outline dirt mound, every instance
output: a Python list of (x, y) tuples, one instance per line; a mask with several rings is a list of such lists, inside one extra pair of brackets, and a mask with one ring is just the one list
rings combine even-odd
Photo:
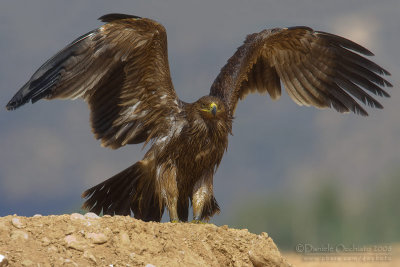
[(109, 216), (99, 217), (91, 212), (85, 215), (78, 214), (55, 216), (44, 216), (24, 217), (12, 216), (0, 217), (0, 267), (9, 266), (176, 266), (288, 266), (270, 237), (265, 233), (256, 235), (244, 230), (231, 229), (226, 226), (219, 227), (212, 224), (169, 223), (148, 223), (128, 217), (120, 216)]

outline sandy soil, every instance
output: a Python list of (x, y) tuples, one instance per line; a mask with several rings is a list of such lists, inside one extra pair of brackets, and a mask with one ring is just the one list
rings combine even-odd
[(245, 229), (241, 230), (231, 229), (226, 226), (218, 227), (212, 224), (170, 223), (146, 223), (129, 217), (119, 216), (109, 216), (99, 217), (91, 212), (84, 216), (80, 214), (53, 216), (44, 216), (24, 217), (12, 216), (0, 217), (0, 267), (7, 266), (150, 266), (289, 266), (278, 250), (272, 239), (265, 233), (258, 235), (250, 233)]
[(388, 248), (383, 251), (379, 249), (375, 249), (374, 245), (365, 247), (370, 248), (370, 252), (327, 253), (329, 254), (318, 253), (312, 254), (306, 254), (290, 252), (282, 252), (283, 256), (292, 264), (297, 267), (369, 267), (400, 267), (400, 244), (385, 244), (387, 245), (377, 246), (379, 248), (381, 247)]

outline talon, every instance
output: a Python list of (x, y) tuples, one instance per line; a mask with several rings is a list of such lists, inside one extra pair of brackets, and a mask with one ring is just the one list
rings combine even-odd
[(191, 223), (198, 224), (207, 224), (207, 223), (200, 220), (197, 220), (195, 219), (191, 221)]

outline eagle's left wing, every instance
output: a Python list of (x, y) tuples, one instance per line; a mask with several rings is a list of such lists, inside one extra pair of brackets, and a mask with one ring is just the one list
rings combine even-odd
[(341, 112), (352, 112), (367, 116), (368, 114), (354, 98), (371, 107), (382, 108), (381, 104), (368, 94), (365, 90), (380, 96), (390, 96), (381, 88), (393, 86), (381, 76), (391, 74), (387, 71), (359, 54), (370, 56), (374, 55), (369, 50), (345, 38), (328, 33), (315, 31), (307, 27), (280, 28), (264, 30), (259, 33), (248, 35), (244, 43), (228, 61), (212, 85), (210, 95), (219, 97), (224, 100), (233, 116), (239, 98), (243, 99), (247, 94), (256, 92), (263, 93), (268, 92), (272, 99), (279, 99), (281, 92), (281, 86), (280, 81), (282, 81), (289, 95), (297, 104), (322, 108), (332, 107)]
[(12, 110), (30, 101), (35, 102), (41, 99), (70, 99), (83, 98), (89, 105), (91, 112), (91, 125), (96, 138), (101, 140), (103, 146), (115, 149), (128, 144), (135, 144), (145, 142), (155, 138), (163, 138), (173, 125), (175, 117), (180, 111), (180, 102), (173, 87), (170, 75), (167, 52), (167, 37), (165, 29), (162, 25), (152, 20), (131, 15), (117, 14), (108, 14), (99, 18), (106, 24), (78, 38), (50, 59), (35, 72), (32, 77), (15, 95), (7, 105), (7, 109)]

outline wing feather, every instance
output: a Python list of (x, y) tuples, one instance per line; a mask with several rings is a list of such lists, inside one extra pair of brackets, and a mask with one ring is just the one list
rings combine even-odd
[(92, 128), (96, 138), (102, 140), (102, 145), (113, 148), (117, 148), (129, 143), (147, 142), (152, 138), (161, 135), (170, 128), (171, 116), (175, 116), (180, 110), (179, 101), (173, 88), (169, 70), (167, 51), (167, 39), (165, 30), (163, 26), (154, 21), (130, 15), (118, 14), (109, 14), (99, 18), (105, 22), (109, 22), (99, 28), (78, 38), (54, 56), (38, 69), (31, 78), (18, 92), (7, 105), (7, 109), (14, 109), (29, 101), (35, 102), (42, 98), (49, 99), (70, 99), (83, 98), (89, 105), (91, 112), (91, 120)]
[(244, 43), (228, 61), (219, 74), (210, 89), (210, 95), (219, 97), (225, 101), (232, 115), (240, 98), (244, 99), (247, 94), (256, 92), (261, 93), (268, 92), (272, 99), (278, 99), (281, 93), (280, 80), (284, 85), (286, 90), (290, 97), (299, 105), (312, 106), (320, 108), (332, 107), (340, 112), (347, 112), (351, 111), (365, 116), (368, 115), (357, 100), (366, 105), (377, 108), (382, 108), (382, 105), (366, 92), (367, 91), (379, 96), (390, 97), (383, 87), (393, 87), (382, 75), (391, 75), (388, 71), (363, 56), (373, 56), (372, 52), (358, 44), (339, 36), (324, 32), (318, 32), (306, 27), (300, 26), (289, 28), (264, 30), (259, 33), (248, 35)]

